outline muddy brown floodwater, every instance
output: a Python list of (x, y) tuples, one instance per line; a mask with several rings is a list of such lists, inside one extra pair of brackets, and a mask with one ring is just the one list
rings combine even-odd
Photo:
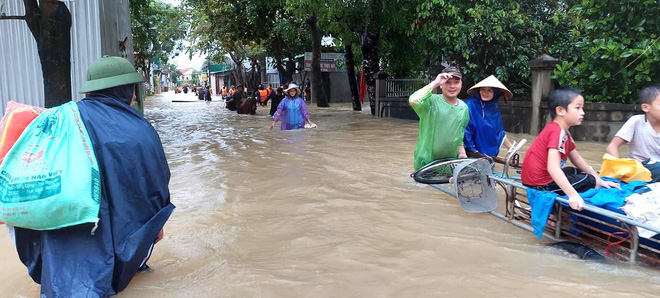
[[(164, 240), (156, 245), (149, 263), (152, 271), (138, 274), (119, 297), (510, 297), (650, 297), (660, 295), (660, 274), (650, 269), (622, 264), (609, 264), (579, 260), (547, 247), (547, 241), (537, 239), (530, 233), (488, 214), (469, 214), (461, 210), (456, 199), (411, 179), (412, 159), (418, 128), (415, 121), (375, 118), (365, 112), (353, 112), (348, 104), (336, 104), (329, 108), (310, 106), (312, 118), (319, 128), (294, 131), (269, 131), (268, 108), (259, 108), (257, 115), (238, 115), (223, 108), (220, 102), (172, 103), (171, 99), (195, 96), (170, 92), (147, 99), (145, 116), (160, 133), (171, 169), (171, 199), (177, 207), (166, 226)], [(0, 234), (0, 292), (2, 297), (38, 297), (39, 286), (33, 282), (20, 262), (7, 234)], [(606, 144), (578, 142), (578, 149), (588, 162), (598, 169)], [(534, 137), (511, 134), (512, 139), (526, 138), (528, 147)]]

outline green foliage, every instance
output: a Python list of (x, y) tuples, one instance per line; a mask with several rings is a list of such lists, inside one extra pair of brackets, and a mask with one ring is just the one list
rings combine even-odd
[(179, 9), (168, 4), (164, 4), (159, 1), (153, 0), (130, 0), (131, 21), (134, 51), (136, 52), (135, 61), (136, 66), (140, 67), (146, 70), (150, 68), (150, 63), (156, 59), (160, 60), (163, 64), (167, 64), (169, 58), (178, 55), (183, 48), (181, 41), (184, 37), (188, 26), (186, 21), (185, 14), (181, 14)]
[(414, 72), (427, 65), (426, 57), (423, 50), (424, 42), (428, 39), (424, 34), (414, 31), (411, 25), (418, 17), (418, 13), (415, 7), (425, 1), (419, 0), (388, 0), (383, 2), (383, 8), (380, 19), (381, 29), (381, 40), (379, 49), (383, 68), (390, 76), (397, 78), (405, 78), (414, 76)]
[(567, 15), (561, 1), (536, 1), (532, 0), (518, 1), (509, 0), (469, 2), (456, 0), (425, 0), (416, 7), (418, 19), (412, 23), (412, 28), (418, 34), (426, 37), (425, 42), (419, 46), (428, 53), (427, 60), (430, 65), (442, 62), (458, 65), (463, 70), (465, 83), (471, 84), (493, 74), (506, 84), (517, 95), (529, 95), (530, 72), (527, 63), (544, 52), (553, 50), (557, 53), (548, 53), (558, 58), (571, 52), (567, 46), (566, 33), (560, 29), (565, 26)]
[(199, 78), (201, 73), (200, 71), (193, 71), (190, 82), (193, 86), (196, 86), (200, 84)]
[(164, 66), (164, 68), (169, 74), (171, 82), (176, 86), (177, 84), (178, 86), (180, 82), (179, 79), (180, 73), (178, 70), (177, 66), (172, 64), (168, 64)]
[(570, 11), (575, 15), (574, 22), (576, 29), (570, 33), (577, 40), (576, 47), (580, 53), (557, 66), (555, 77), (560, 84), (573, 86), (583, 90), (586, 99), (591, 101), (606, 102), (633, 103), (637, 102), (637, 92), (660, 77), (660, 29), (660, 6), (656, 0), (634, 0), (620, 1), (584, 0), (575, 4)]
[[(189, 50), (210, 53), (214, 62), (219, 62), (228, 52), (236, 62), (268, 55), (279, 62), (311, 50), (309, 27), (305, 22), (314, 14), (318, 19), (318, 25), (326, 36), (334, 36), (337, 50), (342, 50), (345, 43), (353, 46), (358, 67), (362, 59), (360, 33), (377, 26), (379, 34), (379, 66), (395, 77), (409, 77), (418, 70), (445, 62), (458, 65), (463, 70), (466, 87), (494, 73), (517, 95), (525, 96), (529, 94), (530, 73), (527, 63), (544, 52), (562, 61), (555, 70), (555, 77), (561, 85), (570, 85), (584, 90), (588, 100), (597, 101), (629, 102), (635, 100), (637, 91), (660, 75), (660, 34), (658, 17), (660, 10), (657, 0), (566, 0), (494, 0), (472, 1), (446, 0), (351, 0), (334, 1), (314, 0), (183, 0), (185, 11), (179, 13), (190, 20), (177, 19), (179, 24), (190, 24), (189, 40), (192, 44)], [(132, 0), (132, 5), (139, 3), (152, 3), (146, 0)], [(152, 40), (148, 32), (144, 32), (146, 40)]]
[(293, 58), (297, 54), (303, 52), (307, 35), (303, 22), (285, 9), (286, 0), (207, 0), (185, 0), (184, 5), (189, 8), (192, 21), (190, 40), (192, 44), (191, 50), (209, 53), (213, 56), (212, 62), (220, 62), (225, 54), (231, 53), (237, 61), (241, 61), (249, 57), (254, 58), (262, 56), (265, 51), (271, 56), (280, 59), (287, 57)]

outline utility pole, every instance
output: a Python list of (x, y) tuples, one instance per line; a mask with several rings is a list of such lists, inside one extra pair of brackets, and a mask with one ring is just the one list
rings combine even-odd
[(210, 81), (210, 55), (207, 54), (207, 86), (211, 86)]

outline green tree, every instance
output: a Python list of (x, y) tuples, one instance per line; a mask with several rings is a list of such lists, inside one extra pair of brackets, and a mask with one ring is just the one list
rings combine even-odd
[(176, 65), (167, 63), (169, 64), (164, 65), (163, 69), (169, 74), (171, 82), (176, 86), (180, 84), (179, 76), (180, 78), (180, 73), (178, 70)]
[(201, 73), (200, 71), (194, 70), (191, 77), (190, 82), (193, 86), (194, 89), (196, 85), (197, 87), (200, 83), (199, 76), (200, 78)]
[[(183, 3), (191, 9), (192, 20), (192, 28), (191, 41), (195, 50), (211, 53), (213, 57), (228, 55), (234, 61), (235, 67), (233, 71), (237, 82), (249, 84), (250, 89), (254, 89), (261, 80), (258, 73), (265, 74), (265, 56), (274, 57), (274, 65), (287, 81), (291, 81), (296, 70), (295, 56), (302, 53), (311, 48), (308, 19), (302, 16), (293, 8), (296, 2), (284, 0), (265, 0), (261, 1), (253, 0), (187, 0)], [(251, 71), (247, 74), (243, 64), (248, 62), (251, 66)], [(300, 5), (310, 1), (299, 1)]]
[(386, 0), (383, 5), (383, 10), (381, 20), (381, 40), (379, 49), (384, 70), (393, 77), (398, 78), (408, 78), (415, 75), (415, 71), (429, 66), (425, 64), (425, 57), (423, 49), (425, 36), (415, 31), (411, 25), (418, 18), (418, 13), (416, 9), (417, 5), (421, 4), (422, 0)]
[(166, 65), (171, 57), (177, 56), (183, 49), (181, 42), (185, 36), (188, 26), (187, 20), (177, 7), (154, 0), (130, 0), (131, 23), (133, 38), (133, 43), (135, 54), (135, 64), (136, 68), (142, 71), (147, 81), (151, 81), (150, 77), (152, 61), (158, 60), (165, 65)]
[[(187, 0), (183, 3), (191, 10), (188, 15), (192, 16), (191, 50), (210, 54), (213, 62), (217, 62), (227, 55), (234, 63), (235, 67), (232, 72), (236, 82), (242, 84), (247, 84), (250, 89), (254, 89), (261, 80), (260, 73), (265, 73), (265, 56), (271, 47), (279, 49), (274, 55), (281, 73), (291, 79), (292, 70), (287, 72), (281, 67), (284, 62), (283, 54), (288, 56), (295, 69), (295, 63), (292, 55), (288, 55), (286, 49), (299, 43), (282, 41), (281, 30), (277, 30), (277, 25), (290, 25), (289, 19), (284, 12), (284, 0), (254, 1), (224, 0)], [(248, 61), (252, 69), (247, 74), (244, 65)]]
[(587, 100), (602, 102), (637, 103), (637, 92), (660, 76), (660, 19), (660, 6), (656, 0), (627, 0), (623, 1), (583, 0), (574, 4), (570, 10), (576, 29), (571, 31), (572, 37), (577, 41), (575, 45), (580, 54), (563, 60), (555, 71), (555, 76), (561, 85), (569, 85), (582, 89)]
[(356, 71), (356, 61), (362, 61), (361, 44), (360, 34), (364, 25), (363, 18), (365, 4), (361, 1), (335, 1), (328, 3), (328, 13), (320, 19), (327, 33), (333, 37), (335, 46), (344, 51), (346, 66), (347, 80), (351, 94), (353, 110), (358, 111), (362, 111), (362, 104), (359, 97), (358, 85)]
[(358, 52), (362, 58), (362, 68), (365, 74), (365, 81), (372, 114), (375, 114), (375, 75), (380, 71), (382, 66), (387, 73), (396, 77), (409, 77), (413, 71), (421, 66), (424, 56), (417, 40), (422, 37), (415, 34), (410, 25), (417, 17), (416, 7), (420, 0), (352, 0), (332, 2), (334, 6), (328, 3), (330, 13), (324, 21), (324, 25), (332, 35), (341, 40), (347, 54), (347, 68), (349, 72), (349, 81), (354, 99), (354, 108), (356, 107), (357, 89), (352, 81), (355, 76), (350, 74), (353, 68), (350, 64), (349, 54), (353, 50), (353, 45), (357, 45)]
[(414, 31), (427, 38), (418, 40), (423, 51), (428, 54), (426, 58), (429, 65), (437, 65), (442, 62), (458, 65), (464, 73), (464, 83), (470, 84), (493, 74), (501, 80), (516, 94), (529, 94), (530, 71), (527, 66), (528, 61), (545, 52), (559, 58), (571, 52), (571, 48), (566, 46), (568, 42), (564, 24), (568, 23), (565, 6), (562, 1), (506, 0), (487, 0), (476, 3), (454, 0), (425, 0), (417, 6), (418, 18), (413, 24)]
[(329, 106), (328, 94), (326, 94), (322, 80), (320, 64), (323, 30), (320, 23), (320, 19), (328, 13), (328, 6), (325, 5), (326, 1), (318, 0), (287, 0), (286, 5), (286, 13), (304, 21), (307, 27), (311, 41), (311, 49), (312, 57), (310, 70), (311, 78), (310, 82), (312, 95), (319, 107), (325, 107)]

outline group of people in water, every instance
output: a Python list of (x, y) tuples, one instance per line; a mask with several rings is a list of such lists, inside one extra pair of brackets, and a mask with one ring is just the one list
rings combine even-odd
[[(498, 105), (499, 99), (508, 100), (513, 95), (495, 76), (489, 76), (468, 90), (470, 98), (465, 102), (457, 98), (462, 88), (462, 74), (457, 67), (451, 66), (444, 69), (431, 83), (412, 94), (409, 98), (410, 105), (420, 118), (418, 139), (414, 154), (414, 166), (416, 170), (436, 159), (447, 158), (461, 158), (485, 156), (496, 157), (502, 146), (510, 149), (511, 143), (507, 140)], [(573, 88), (562, 88), (550, 92), (547, 99), (552, 121), (545, 126), (526, 152), (521, 169), (522, 184), (535, 189), (549, 191), (568, 197), (571, 208), (581, 210), (585, 205), (580, 193), (592, 188), (620, 188), (619, 183), (602, 179), (598, 174), (580, 155), (568, 129), (581, 124), (584, 119), (584, 98), (580, 91)], [(660, 85), (652, 85), (640, 91), (640, 105), (644, 114), (633, 116), (623, 125), (609, 144), (606, 150), (612, 156), (619, 158), (619, 146), (629, 143), (629, 156), (644, 165), (650, 172), (653, 181), (660, 180), (660, 146)], [(440, 87), (443, 94), (432, 94), (432, 90)], [(568, 159), (575, 167), (565, 166)]]
[[(271, 83), (267, 87), (263, 84), (259, 84), (256, 91), (252, 93), (245, 91), (245, 86), (241, 84), (235, 86), (233, 85), (229, 88), (225, 85), (219, 91), (225, 104), (225, 108), (231, 111), (235, 111), (239, 114), (255, 114), (258, 106), (267, 108), (269, 100), (271, 104), (269, 113), (273, 120), (270, 129), (272, 130), (276, 122), (281, 121), (280, 130), (288, 130), (304, 128), (312, 128), (317, 126), (310, 119), (309, 110), (303, 98), (303, 92), (294, 80), (292, 82), (286, 82), (274, 90)], [(194, 87), (196, 96), (201, 100), (212, 101), (210, 85), (198, 88)], [(184, 88), (184, 93), (187, 93), (187, 84)]]
[(265, 108), (270, 100), (271, 104), (269, 113), (272, 117), (273, 121), (269, 128), (272, 130), (276, 122), (281, 121), (280, 130), (290, 130), (316, 126), (310, 119), (309, 109), (301, 97), (302, 93), (295, 81), (283, 84), (274, 90), (270, 84), (266, 89), (263, 85), (259, 85), (257, 90), (251, 96), (244, 90), (244, 85), (238, 85), (235, 90), (224, 96), (227, 88), (223, 87), (222, 93), (226, 108), (231, 111), (236, 111), (240, 114), (255, 114), (257, 109), (257, 104)]
[[(136, 88), (144, 79), (125, 58), (105, 56), (92, 63), (88, 70), (87, 79), (79, 92), (87, 94), (84, 99), (74, 104), (77, 118), (82, 121), (80, 128), (88, 132), (98, 169), (99, 215), (95, 221), (82, 224), (74, 223), (61, 229), (35, 230), (18, 226), (8, 229), (19, 257), (35, 282), (41, 283), (41, 296), (102, 296), (115, 295), (124, 289), (138, 271), (148, 270), (147, 262), (156, 243), (164, 237), (163, 228), (175, 206), (170, 201), (170, 172), (165, 153), (158, 134), (149, 121), (130, 106), (136, 101)], [(462, 74), (457, 67), (447, 67), (429, 84), (410, 96), (409, 103), (419, 117), (419, 136), (414, 155), (414, 168), (418, 169), (438, 158), (463, 158), (480, 155), (497, 156), (501, 146), (511, 147), (503, 127), (498, 101), (511, 99), (512, 93), (496, 78), (491, 75), (468, 90), (470, 98), (465, 102), (457, 98), (462, 88)], [(618, 183), (602, 180), (580, 155), (568, 130), (584, 121), (584, 98), (577, 89), (565, 88), (552, 91), (548, 96), (549, 109), (553, 121), (546, 125), (527, 151), (522, 166), (521, 181), (529, 187), (568, 196), (571, 207), (578, 210), (585, 206), (579, 192), (596, 187), (619, 187)], [(660, 84), (644, 88), (640, 93), (640, 105), (644, 114), (631, 117), (621, 128), (605, 150), (611, 155), (618, 158), (620, 146), (628, 142), (630, 157), (642, 163), (651, 171), (653, 180), (660, 180), (660, 172), (655, 162), (660, 159)], [(272, 130), (279, 120), (282, 130), (314, 127), (300, 89), (294, 81), (276, 88), (260, 88), (249, 103), (243, 86), (237, 86), (233, 92), (223, 87), (222, 93), (228, 110), (237, 111), (245, 103), (256, 110), (256, 94), (265, 105), (271, 99)], [(16, 202), (27, 200), (31, 193), (14, 190)], [(568, 158), (576, 167), (564, 167)], [(432, 89), (442, 88), (442, 94), (433, 94)]]

